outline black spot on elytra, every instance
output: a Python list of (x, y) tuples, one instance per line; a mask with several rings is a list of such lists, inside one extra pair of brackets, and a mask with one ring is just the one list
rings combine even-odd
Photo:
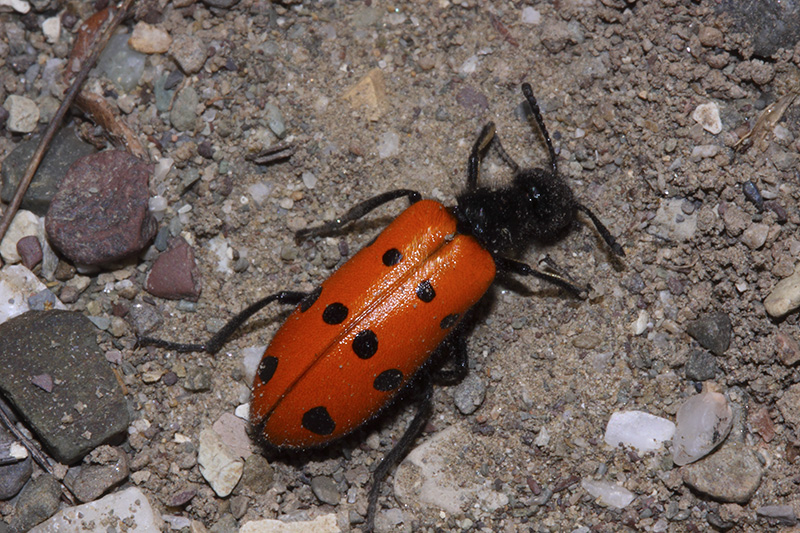
[(448, 329), (454, 326), (458, 322), (460, 315), (456, 313), (450, 314), (446, 316), (441, 320), (440, 324), (440, 328), (444, 330), (444, 329)]
[(322, 291), (322, 287), (318, 287), (313, 291), (306, 296), (299, 304), (299, 308), (301, 312), (306, 312), (316, 301), (319, 297)]
[(435, 298), (436, 294), (429, 280), (423, 280), (419, 285), (416, 290), (416, 294), (419, 299), (426, 303), (430, 302)]
[(322, 316), (324, 323), (331, 325), (341, 324), (346, 318), (348, 314), (348, 309), (344, 304), (337, 302), (328, 305), (323, 312)]
[(307, 411), (302, 418), (302, 426), (306, 429), (318, 435), (330, 435), (335, 429), (335, 423), (327, 410), (324, 406), (318, 406)]
[(360, 359), (369, 359), (377, 352), (378, 346), (378, 340), (376, 334), (368, 329), (358, 333), (354, 339), (352, 345), (353, 350)]
[(274, 375), (278, 365), (278, 359), (273, 356), (264, 356), (259, 364), (258, 371), (258, 375), (262, 383), (265, 384), (269, 382)]
[(395, 248), (391, 248), (385, 252), (382, 257), (382, 261), (385, 266), (393, 266), (399, 263), (403, 256), (399, 250)]
[(402, 383), (403, 375), (401, 371), (397, 369), (390, 369), (383, 372), (376, 377), (372, 386), (378, 391), (385, 392), (396, 389)]

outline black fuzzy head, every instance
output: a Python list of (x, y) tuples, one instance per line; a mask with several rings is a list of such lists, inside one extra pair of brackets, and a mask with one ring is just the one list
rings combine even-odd
[(456, 215), (460, 223), (459, 231), (472, 235), (492, 254), (501, 255), (518, 252), (535, 242), (555, 241), (576, 218), (577, 204), (571, 190), (558, 175), (537, 168), (524, 170), (515, 175), (512, 183), (506, 187), (496, 190), (481, 187), (463, 193), (457, 197)]

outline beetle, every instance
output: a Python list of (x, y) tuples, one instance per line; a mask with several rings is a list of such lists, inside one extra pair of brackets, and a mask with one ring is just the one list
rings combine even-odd
[[(392, 190), (362, 202), (334, 221), (296, 232), (298, 240), (331, 233), (393, 200), (406, 198), (410, 205), (375, 238), (312, 292), (281, 291), (255, 302), (234, 317), (205, 344), (182, 344), (151, 338), (140, 338), (140, 343), (182, 351), (217, 352), (236, 329), (257, 312), (272, 302), (296, 306), (264, 352), (254, 379), (250, 421), (265, 445), (280, 450), (301, 450), (327, 445), (359, 428), (384, 410), (402, 392), (418, 382), (422, 392), (414, 418), (404, 433), (374, 471), (368, 499), (367, 531), (373, 530), (380, 484), (421, 432), (432, 411), (432, 382), (456, 383), (468, 370), (466, 339), (470, 310), (487, 292), (498, 273), (537, 277), (581, 296), (585, 290), (558, 273), (544, 272), (510, 257), (535, 242), (556, 240), (573, 223), (578, 212), (585, 213), (614, 254), (624, 256), (623, 248), (590, 209), (579, 202), (558, 172), (555, 150), (529, 83), (520, 87), (548, 149), (550, 169), (521, 169), (502, 147), (493, 122), (484, 125), (469, 154), (466, 189), (456, 197), (456, 206), (449, 208), (434, 200), (424, 200), (419, 192), (407, 189)], [(478, 186), (480, 163), (491, 145), (513, 172), (512, 183), (497, 189)], [(453, 367), (420, 372), (438, 359), (452, 359)]]

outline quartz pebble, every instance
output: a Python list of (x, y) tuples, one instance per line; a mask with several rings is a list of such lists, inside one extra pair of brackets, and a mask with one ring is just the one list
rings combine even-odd
[(28, 133), (33, 132), (40, 118), (40, 113), (39, 109), (34, 101), (26, 97), (11, 94), (7, 97), (3, 106), (10, 114), (5, 125), (9, 131), (19, 133)]
[(634, 500), (635, 496), (632, 492), (617, 484), (608, 481), (588, 479), (581, 480), (581, 486), (600, 504), (619, 509), (625, 508)]
[(612, 414), (607, 425), (604, 438), (605, 442), (613, 447), (621, 445), (630, 446), (641, 452), (653, 451), (661, 448), (663, 442), (671, 439), (675, 431), (675, 425), (669, 420), (640, 411), (620, 411)]
[(717, 392), (706, 391), (691, 397), (680, 407), (677, 413), (677, 426), (673, 441), (673, 462), (680, 466), (696, 461), (709, 453), (723, 442), (730, 432), (733, 421), (732, 411), (724, 395)]

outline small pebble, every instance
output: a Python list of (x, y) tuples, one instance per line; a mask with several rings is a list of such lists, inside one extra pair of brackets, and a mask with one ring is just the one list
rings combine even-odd
[(796, 266), (794, 274), (778, 282), (764, 301), (765, 310), (771, 316), (775, 318), (781, 317), (797, 309), (800, 305), (800, 266)]
[(127, 44), (134, 50), (146, 54), (161, 54), (167, 52), (173, 40), (168, 33), (160, 27), (154, 26), (140, 20), (134, 27), (130, 38)]
[(207, 56), (207, 50), (206, 46), (201, 39), (184, 34), (180, 34), (172, 43), (170, 47), (170, 54), (183, 72), (188, 75), (198, 73), (205, 63)]
[(486, 386), (483, 380), (475, 373), (469, 373), (458, 385), (453, 392), (454, 402), (456, 406), (462, 414), (467, 415), (471, 414), (477, 410), (484, 401), (486, 392)]
[(709, 350), (716, 355), (723, 355), (728, 348), (730, 344), (732, 333), (732, 325), (729, 316), (723, 312), (718, 312), (705, 315), (694, 321), (690, 322), (687, 326), (686, 330), (688, 334), (697, 340), (700, 345)]
[(331, 505), (338, 505), (341, 498), (337, 485), (330, 477), (324, 476), (316, 476), (311, 481), (311, 488), (316, 497), (322, 502)]
[(29, 133), (35, 130), (40, 117), (40, 112), (38, 107), (34, 101), (26, 97), (11, 94), (7, 97), (3, 105), (9, 114), (6, 126), (9, 131), (17, 133)]
[(769, 233), (769, 225), (761, 223), (753, 223), (744, 231), (741, 237), (742, 242), (752, 250), (756, 250), (762, 247), (765, 243)]
[(720, 117), (719, 108), (715, 102), (708, 103), (699, 105), (692, 114), (692, 118), (702, 126), (707, 131), (715, 135), (720, 133), (722, 130), (722, 123)]

